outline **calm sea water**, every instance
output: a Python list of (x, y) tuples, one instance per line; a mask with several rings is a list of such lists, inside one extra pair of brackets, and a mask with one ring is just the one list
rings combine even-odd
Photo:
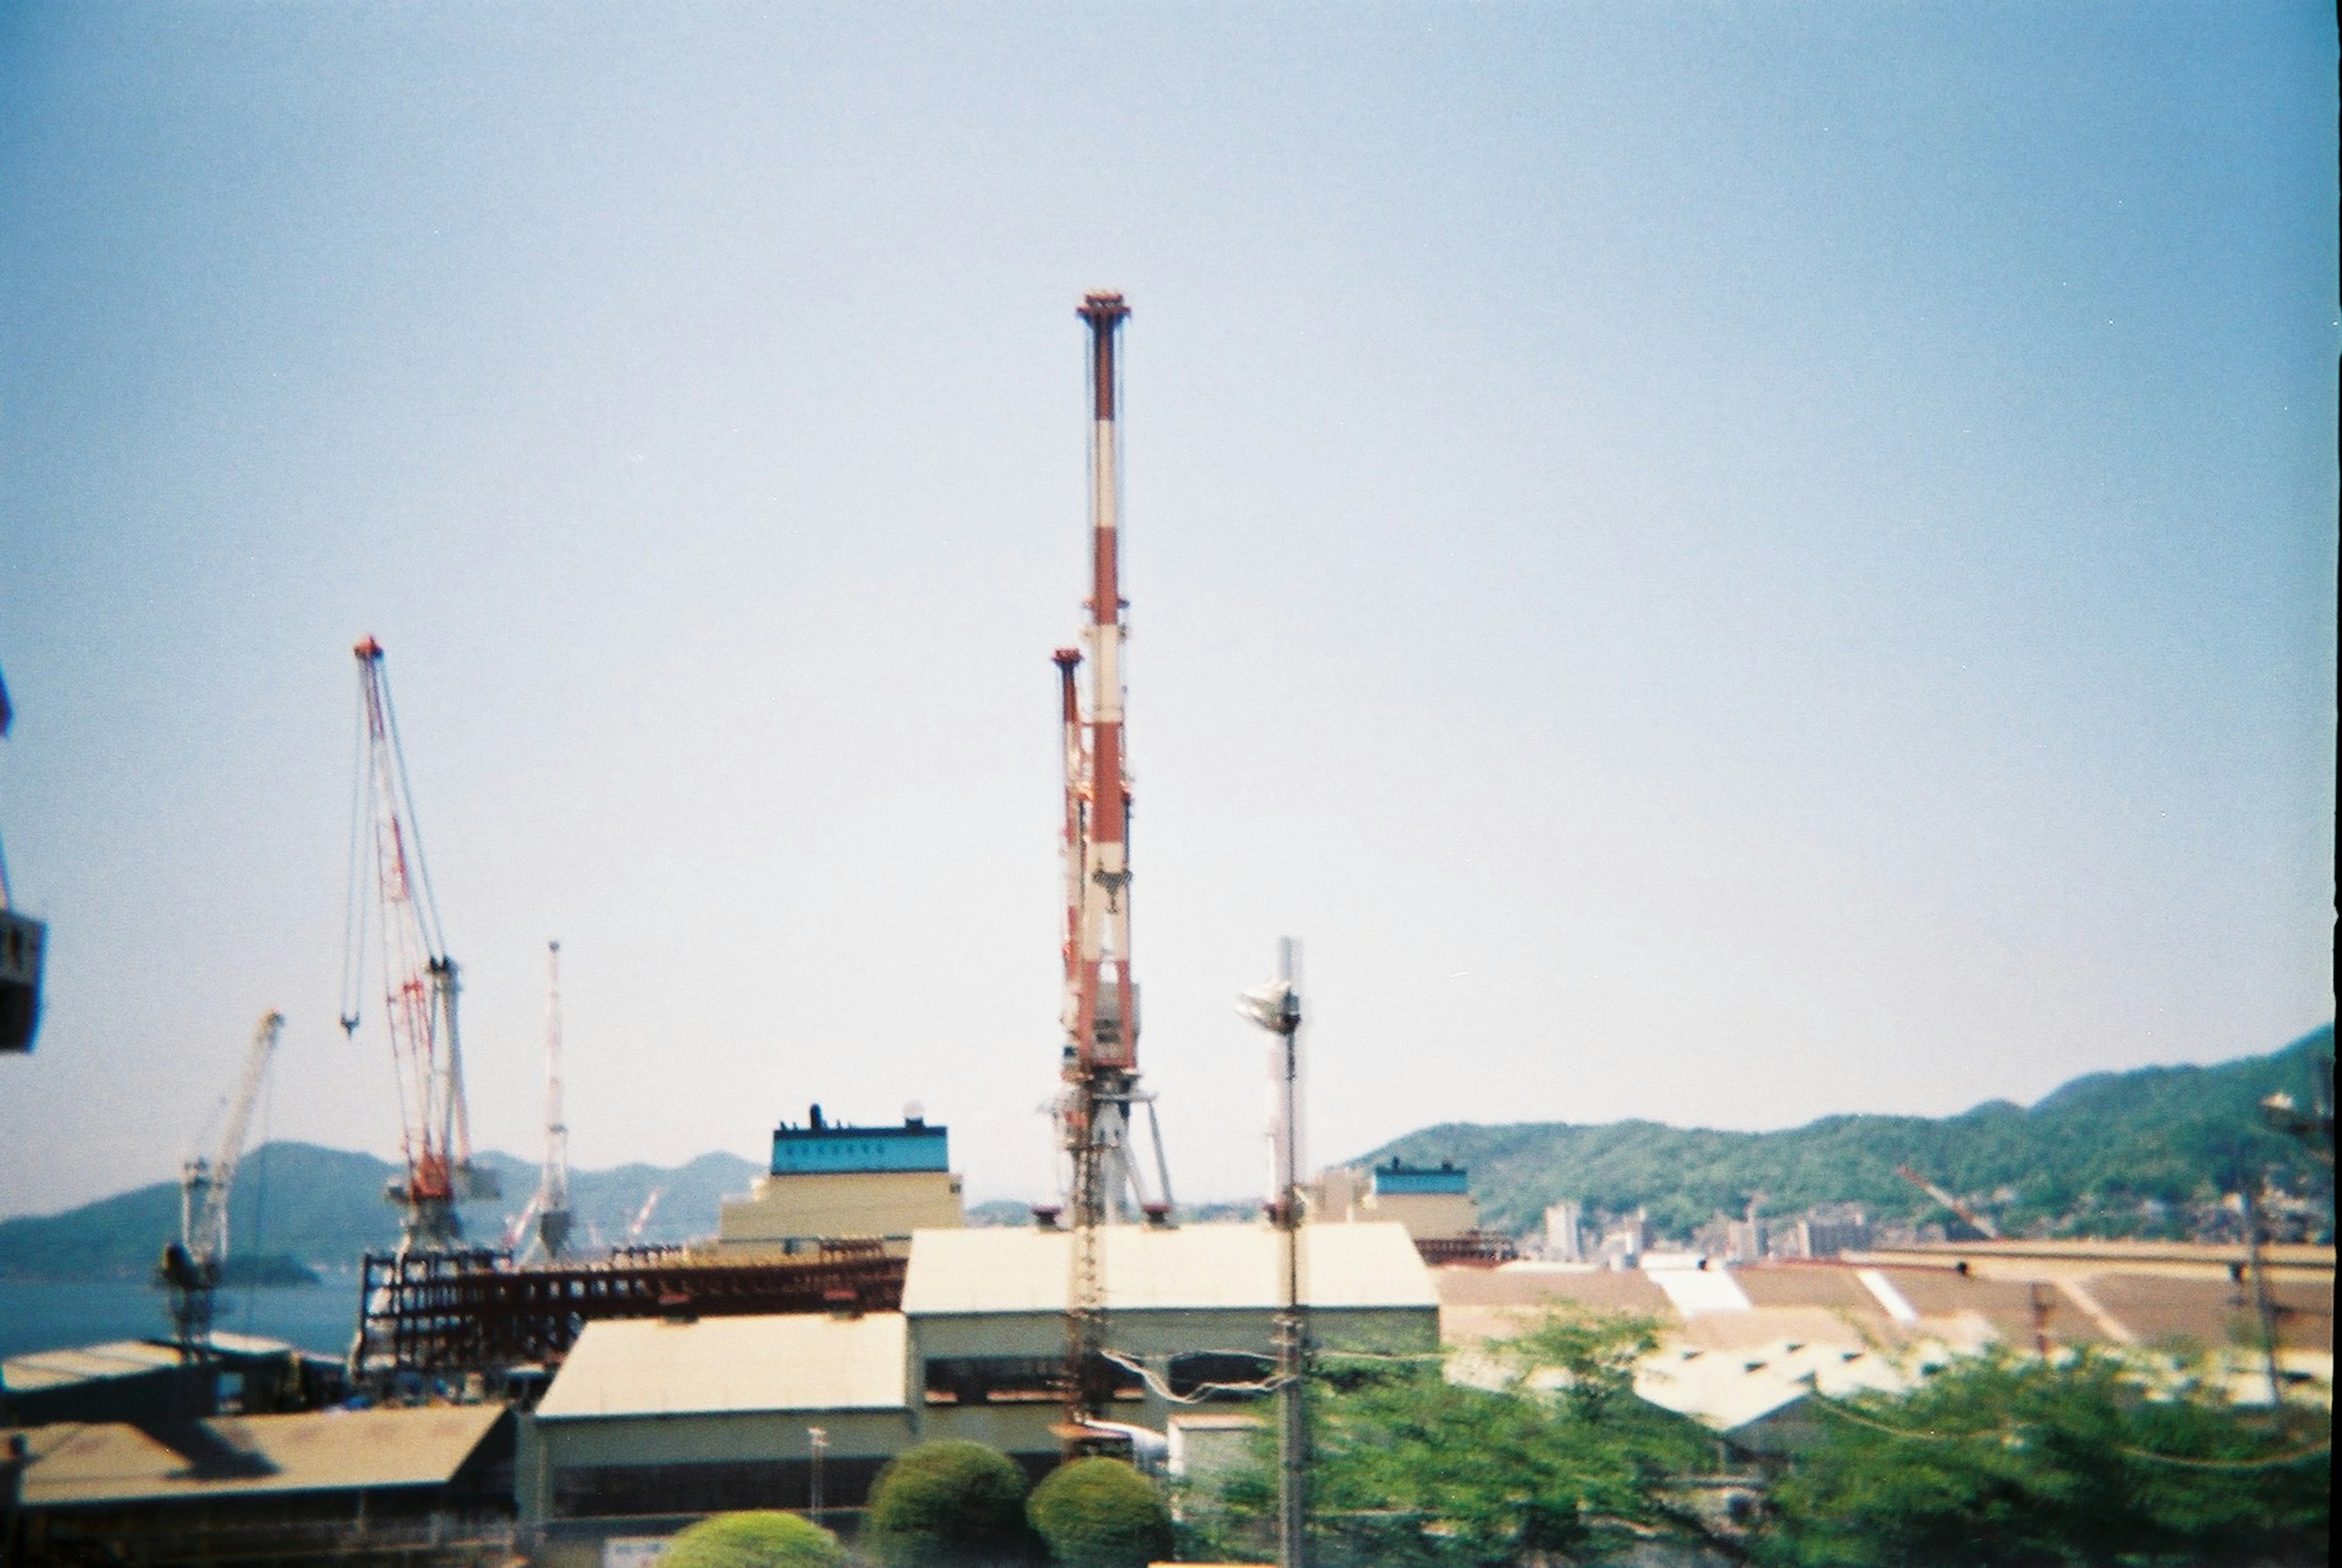
[[(0, 1357), (127, 1339), (167, 1337), (171, 1332), (164, 1292), (138, 1282), (41, 1282), (0, 1280)], [(318, 1285), (222, 1290), (215, 1303), (215, 1328), (278, 1339), (305, 1350), (338, 1356), (346, 1353), (355, 1325), (358, 1289), (355, 1273), (327, 1273)]]

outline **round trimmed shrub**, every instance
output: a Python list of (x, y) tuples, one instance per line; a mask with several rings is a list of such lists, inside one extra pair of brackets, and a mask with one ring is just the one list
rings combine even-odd
[(793, 1513), (776, 1512), (743, 1512), (710, 1517), (676, 1535), (662, 1560), (662, 1568), (838, 1568), (846, 1559), (836, 1535)]
[(866, 1539), (886, 1568), (979, 1568), (1030, 1562), (1034, 1555), (1024, 1507), (1027, 1487), (1024, 1473), (1005, 1455), (978, 1443), (950, 1441), (920, 1444), (889, 1462), (872, 1486), (866, 1520)]
[(1050, 1473), (1031, 1493), (1026, 1515), (1063, 1568), (1138, 1568), (1171, 1558), (1174, 1545), (1171, 1516), (1156, 1489), (1125, 1461), (1093, 1456), (1068, 1463)]

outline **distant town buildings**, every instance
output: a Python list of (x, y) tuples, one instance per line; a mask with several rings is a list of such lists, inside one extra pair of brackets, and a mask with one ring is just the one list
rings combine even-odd
[(1582, 1203), (1566, 1200), (1547, 1206), (1544, 1218), (1544, 1251), (1547, 1260), (1574, 1263), (1582, 1262), (1586, 1254)]

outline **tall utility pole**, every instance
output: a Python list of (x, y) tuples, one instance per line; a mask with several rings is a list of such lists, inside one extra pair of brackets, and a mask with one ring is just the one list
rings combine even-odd
[(2238, 1192), (2245, 1250), (2245, 1269), (2272, 1408), (2282, 1407), (2284, 1397), (2277, 1354), (2275, 1310), (2267, 1287), (2262, 1254), (2262, 1224), (2257, 1189), (2261, 1179), (2257, 1173), (2240, 1167)]
[(559, 979), (559, 942), (548, 942), (548, 990), (546, 1039), (546, 1108), (545, 1145), (536, 1206), (537, 1240), (546, 1260), (562, 1258), (574, 1223), (568, 1195), (567, 1136), (564, 1107), (561, 1000)]
[[(1058, 1128), (1069, 1167), (1068, 1208), (1071, 1232), (1062, 1434), (1069, 1454), (1084, 1448), (1112, 1390), (1104, 1357), (1104, 1229), (1134, 1197), (1151, 1218), (1168, 1217), (1167, 1171), (1160, 1203), (1146, 1202), (1130, 1151), (1130, 1106), (1146, 1098), (1137, 1089), (1138, 993), (1132, 972), (1127, 828), (1131, 793), (1124, 766), (1123, 602), (1119, 587), (1116, 334), (1130, 313), (1119, 294), (1087, 295), (1077, 313), (1089, 328), (1092, 405), (1090, 461), (1091, 574), (1082, 648), (1057, 649), (1066, 779), (1064, 840), (1066, 905), (1063, 954), (1065, 989)], [(1086, 657), (1090, 668), (1086, 712), (1076, 671)]]
[(1279, 1451), (1278, 1561), (1281, 1568), (1305, 1568), (1306, 1558), (1306, 1433), (1305, 1395), (1308, 1334), (1301, 1271), (1302, 1203), (1299, 1031), (1302, 1024), (1298, 941), (1280, 939), (1278, 978), (1240, 994), (1238, 1011), (1276, 1037), (1271, 1066), (1277, 1104), (1273, 1136), (1274, 1197), (1270, 1217), (1280, 1234), (1281, 1305), (1275, 1325)]

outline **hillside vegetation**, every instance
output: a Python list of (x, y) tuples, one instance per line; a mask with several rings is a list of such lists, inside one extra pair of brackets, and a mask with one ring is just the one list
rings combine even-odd
[[(350, 1266), (365, 1249), (386, 1250), (397, 1242), (397, 1212), (382, 1195), (395, 1167), (375, 1156), (292, 1142), (274, 1142), (253, 1152), (244, 1162), (230, 1205), (231, 1257), (289, 1260), (331, 1267)], [(175, 1183), (155, 1183), (54, 1215), (0, 1220), (0, 1277), (80, 1278), (139, 1277), (152, 1270), (164, 1243), (177, 1234), (180, 1193)], [(743, 1193), (762, 1167), (736, 1155), (711, 1153), (673, 1170), (638, 1164), (571, 1175), (571, 1193), (580, 1243), (621, 1241), (633, 1217), (654, 1189), (664, 1193), (640, 1239), (647, 1243), (679, 1241), (714, 1232), (720, 1199)], [(537, 1169), (511, 1156), (491, 1152), (479, 1162), (497, 1173), (505, 1196), (497, 1202), (464, 1206), (465, 1235), (491, 1246), (500, 1244), (509, 1216), (519, 1213), (537, 1183)]]
[(1546, 1204), (1569, 1199), (1613, 1214), (1644, 1207), (1661, 1233), (1684, 1236), (1721, 1211), (1736, 1214), (1751, 1193), (1764, 1193), (1766, 1212), (1784, 1215), (1824, 1202), (1857, 1202), (1885, 1221), (1940, 1218), (1930, 1201), (1894, 1173), (1905, 1163), (1957, 1193), (1984, 1199), (2006, 1230), (2117, 1235), (2177, 1233), (2177, 1218), (2157, 1211), (2216, 1199), (2228, 1167), (2271, 1171), (2287, 1190), (2330, 1189), (2330, 1176), (2296, 1143), (2263, 1124), (2258, 1102), (2280, 1090), (2307, 1105), (2335, 1044), (2330, 1024), (2277, 1053), (2212, 1066), (2158, 1067), (2076, 1078), (2027, 1108), (1996, 1100), (1948, 1119), (1843, 1114), (1790, 1130), (1760, 1134), (1671, 1128), (1656, 1123), (1444, 1124), (1408, 1134), (1360, 1157), (1360, 1165), (1398, 1157), (1411, 1164), (1451, 1160), (1468, 1168), (1485, 1227), (1520, 1234), (1538, 1229)]

